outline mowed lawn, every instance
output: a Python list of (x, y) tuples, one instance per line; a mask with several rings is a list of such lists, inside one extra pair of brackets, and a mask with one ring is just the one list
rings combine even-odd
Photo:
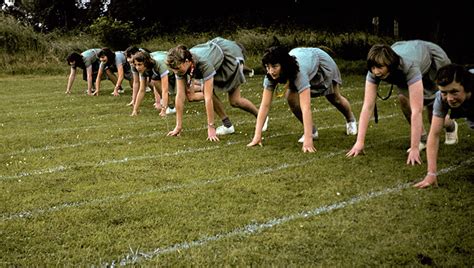
[[(378, 102), (380, 122), (371, 122), (366, 141), (366, 154), (349, 160), (344, 155), (353, 145), (355, 136), (345, 136), (345, 121), (342, 115), (323, 98), (312, 99), (313, 119), (319, 129), (319, 139), (315, 142), (316, 154), (302, 153), (298, 140), (302, 134), (303, 127), (291, 113), (280, 91), (275, 94), (271, 109), (269, 126), (262, 147), (246, 148), (254, 134), (255, 116), (230, 106), (225, 95), (219, 94), (236, 129), (236, 134), (221, 137), (219, 142), (206, 141), (207, 133), (204, 102), (185, 103), (184, 128), (181, 137), (166, 137), (166, 133), (174, 128), (175, 116), (160, 117), (153, 107), (152, 93), (147, 93), (138, 117), (130, 117), (131, 108), (126, 106), (132, 95), (127, 84), (125, 94), (119, 97), (111, 96), (112, 84), (104, 80), (100, 97), (91, 97), (84, 94), (86, 84), (78, 74), (71, 96), (64, 94), (67, 80), (65, 76), (0, 76), (0, 183), (1, 187), (0, 262), (3, 266), (111, 266), (128, 265), (173, 267), (194, 266), (419, 266), (423, 265), (473, 267), (474, 171), (474, 132), (470, 131), (463, 120), (458, 120), (460, 143), (454, 146), (440, 145), (439, 164), (439, 187), (421, 190), (411, 187), (426, 174), (426, 154), (422, 153), (423, 165), (406, 166), (406, 150), (409, 145), (409, 126), (401, 113), (396, 98)], [(362, 105), (364, 76), (343, 76), (343, 91), (358, 118)], [(263, 76), (257, 75), (242, 86), (242, 95), (259, 106)], [(385, 95), (389, 87), (384, 84), (380, 94)]]

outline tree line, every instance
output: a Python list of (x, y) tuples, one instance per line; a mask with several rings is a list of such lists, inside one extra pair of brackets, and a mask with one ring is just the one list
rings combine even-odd
[[(438, 43), (459, 62), (473, 62), (474, 58), (472, 38), (466, 38), (473, 34), (462, 29), (470, 28), (472, 12), (474, 11), (474, 1), (450, 1), (449, 5), (438, 6), (434, 3), (422, 3), (415, 1), (393, 1), (382, 4), (376, 1), (349, 1), (284, 0), (274, 1), (267, 0), (215, 1), (203, 0), (199, 1), (159, 0), (15, 0), (12, 6), (3, 4), (2, 12), (13, 16), (24, 23), (32, 25), (36, 31), (43, 32), (57, 31), (61, 32), (84, 31), (104, 17), (113, 22), (127, 23), (138, 38), (152, 38), (163, 33), (184, 32), (210, 32), (221, 33), (235, 30), (237, 28), (274, 27), (301, 27), (323, 31), (338, 32), (363, 31), (405, 39), (422, 39)], [(373, 25), (375, 17), (378, 25)], [(132, 40), (138, 42), (142, 40)]]

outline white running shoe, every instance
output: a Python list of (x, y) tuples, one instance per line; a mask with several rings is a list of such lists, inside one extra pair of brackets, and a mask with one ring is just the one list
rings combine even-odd
[(166, 112), (164, 112), (168, 115), (177, 113), (176, 112), (176, 108), (174, 106), (173, 108), (167, 107), (166, 110)]
[[(419, 145), (419, 150), (420, 152), (426, 149), (426, 143), (424, 142), (420, 142)], [(411, 149), (412, 148), (407, 149), (407, 153), (408, 153), (412, 150)]]
[(223, 125), (222, 125), (218, 127), (217, 127), (216, 131), (216, 135), (224, 135), (231, 134), (235, 132), (235, 129), (233, 125), (232, 126), (228, 128)]
[(123, 94), (125, 92), (123, 88), (119, 88), (121, 89), (118, 89), (118, 92), (119, 94)]
[(346, 135), (357, 135), (357, 122), (355, 121), (351, 121), (353, 122), (347, 122), (346, 125)]
[[(312, 135), (313, 140), (318, 139), (318, 131), (316, 130)], [(303, 143), (304, 141), (304, 133), (298, 141), (299, 143)]]
[(267, 116), (265, 120), (264, 124), (262, 128), (263, 133), (264, 132), (268, 129), (268, 125), (269, 117)]
[(149, 87), (146, 87), (145, 93), (146, 92), (150, 92), (153, 90)]
[(453, 145), (458, 143), (458, 126), (457, 122), (453, 120), (454, 122), (455, 127), (454, 131), (450, 132), (446, 131), (445, 136), (445, 144), (448, 145)]

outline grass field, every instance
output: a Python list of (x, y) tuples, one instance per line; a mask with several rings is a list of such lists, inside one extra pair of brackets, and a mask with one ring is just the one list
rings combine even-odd
[[(473, 267), (474, 171), (473, 133), (459, 120), (460, 143), (455, 146), (440, 145), (439, 170), (439, 188), (418, 190), (411, 187), (413, 182), (422, 179), (426, 171), (426, 158), (423, 152), (424, 165), (406, 166), (406, 151), (409, 144), (409, 127), (402, 115), (395, 98), (378, 102), (380, 123), (371, 123), (367, 139), (366, 155), (348, 160), (345, 155), (356, 139), (345, 135), (344, 117), (323, 98), (313, 100), (313, 117), (319, 128), (319, 139), (315, 143), (318, 152), (304, 155), (298, 141), (303, 128), (289, 110), (283, 98), (275, 97), (270, 114), (269, 130), (264, 133), (264, 147), (246, 148), (253, 135), (255, 119), (252, 115), (230, 107), (222, 94), (228, 113), (236, 128), (236, 134), (222, 137), (218, 143), (206, 142), (204, 103), (187, 103), (182, 137), (165, 137), (174, 126), (174, 114), (162, 119), (152, 107), (152, 95), (148, 93), (138, 117), (130, 117), (130, 90), (120, 97), (111, 97), (112, 85), (106, 81), (98, 98), (84, 95), (85, 82), (77, 78), (71, 95), (64, 95), (67, 76), (0, 76), (0, 131), (1, 239), (0, 262), (1, 266), (110, 266), (127, 265), (175, 267), (192, 266), (425, 266)], [(362, 105), (364, 76), (344, 76), (343, 93), (350, 101), (357, 117)], [(260, 101), (262, 76), (255, 76), (242, 87), (242, 94), (258, 105)]]

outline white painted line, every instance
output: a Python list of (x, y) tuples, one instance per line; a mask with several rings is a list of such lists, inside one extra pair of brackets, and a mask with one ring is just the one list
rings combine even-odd
[[(348, 150), (341, 150), (337, 152), (331, 152), (319, 158), (312, 158), (306, 161), (295, 163), (289, 163), (278, 164), (277, 166), (258, 169), (237, 175), (212, 178), (205, 181), (192, 182), (186, 184), (170, 185), (145, 191), (126, 193), (119, 196), (110, 196), (92, 200), (79, 202), (71, 202), (59, 204), (55, 206), (47, 208), (42, 208), (26, 211), (19, 212), (14, 214), (2, 214), (0, 220), (4, 221), (9, 220), (32, 217), (64, 209), (80, 207), (90, 205), (102, 204), (106, 202), (112, 202), (114, 201), (141, 195), (167, 192), (172, 190), (191, 189), (195, 187), (200, 187), (205, 185), (218, 183), (226, 181), (236, 180), (247, 177), (251, 177), (271, 173), (290, 168), (305, 166), (312, 162), (316, 161), (322, 158), (330, 158), (341, 154), (345, 154)], [(390, 143), (398, 139), (407, 138), (405, 137), (397, 137), (399, 138), (389, 140), (379, 143), (380, 144)], [(376, 145), (369, 145), (367, 148), (372, 147)]]
[[(176, 156), (180, 155), (200, 152), (204, 151), (215, 150), (221, 147), (216, 145), (217, 146), (213, 146), (198, 148), (192, 148), (185, 150), (180, 150), (170, 153), (166, 153), (150, 155), (145, 155), (133, 157), (127, 157), (120, 159), (104, 160), (96, 164), (88, 164), (78, 165), (74, 166), (74, 168), (87, 167), (92, 167), (106, 166), (104, 165), (123, 163), (131, 161), (136, 161), (150, 159), (154, 159), (164, 157)], [(0, 175), (0, 180), (17, 179), (30, 176), (37, 175), (51, 174), (52, 173), (61, 172), (73, 168), (72, 166), (64, 166), (60, 165), (60, 166), (40, 170), (36, 170), (28, 172), (22, 172), (15, 175), (10, 176), (6, 175)]]
[[(79, 130), (84, 129), (87, 131), (89, 129), (95, 129), (105, 127), (110, 128), (110, 125), (106, 125), (100, 124), (102, 125), (90, 125), (81, 127), (65, 128), (47, 128), (43, 129), (42, 133), (56, 133), (67, 132), (71, 131), (76, 132)], [(32, 133), (16, 133), (11, 135), (0, 136), (0, 138), (13, 138), (26, 135), (30, 135)], [(313, 109), (313, 112), (318, 112), (332, 110), (337, 109), (333, 106), (321, 109)], [(105, 115), (99, 115), (95, 116), (95, 119), (105, 118), (109, 119), (111, 115), (107, 114)], [(202, 116), (202, 113), (187, 113), (186, 116)], [(136, 121), (130, 121), (126, 126), (134, 126)], [(126, 115), (116, 114), (112, 116), (122, 117)], [(353, 105), (357, 104), (361, 104), (364, 102), (361, 101), (357, 102), (351, 104)], [(125, 126), (122, 123), (121, 127)], [(80, 121), (79, 119), (75, 121)], [(73, 122), (72, 120), (68, 122)], [(252, 121), (255, 122), (255, 120)]]
[[(248, 236), (262, 231), (294, 220), (308, 218), (323, 214), (352, 205), (373, 199), (373, 198), (386, 195), (392, 193), (398, 192), (413, 185), (412, 183), (403, 183), (380, 191), (375, 191), (353, 197), (343, 201), (315, 208), (311, 210), (299, 212), (298, 213), (269, 220), (263, 223), (253, 223), (230, 231), (226, 233), (222, 233), (210, 236), (205, 236), (199, 239), (190, 242), (186, 241), (169, 246), (160, 247), (148, 252), (143, 252), (139, 250), (133, 251), (125, 255), (125, 257), (118, 261), (113, 260), (109, 263), (104, 263), (100, 266), (114, 267), (119, 265), (122, 266), (133, 264), (160, 256), (160, 255), (177, 252), (191, 248), (203, 246), (211, 242), (216, 241), (235, 236)], [(452, 166), (445, 169), (440, 170), (438, 174), (444, 174), (473, 163), (474, 158), (471, 158), (456, 166)]]
[[(102, 144), (104, 141), (86, 141), (70, 144), (66, 144), (54, 146), (49, 145), (42, 147), (25, 149), (3, 153), (0, 154), (0, 156), (12, 156), (20, 154), (25, 154), (40, 152), (63, 149), (72, 148), (88, 145), (98, 144)], [(160, 136), (164, 136), (168, 131), (164, 132), (154, 132), (150, 134), (145, 135), (133, 136), (123, 136), (116, 138), (112, 139), (108, 139), (107, 142), (112, 143), (118, 143), (127, 140), (146, 138)], [(64, 129), (55, 129), (59, 132), (68, 131), (73, 131), (77, 132), (80, 128), (86, 131), (89, 129), (99, 128), (102, 126), (83, 126), (85, 127), (80, 127)], [(271, 117), (271, 122), (292, 118), (294, 117), (293, 113), (285, 116), (276, 118)], [(233, 125), (237, 126), (251, 123), (255, 123), (255, 120), (244, 120)], [(380, 116), (379, 119), (392, 118), (399, 114), (392, 114), (385, 116)], [(187, 130), (187, 132), (200, 131), (206, 128), (196, 128)], [(319, 111), (324, 111), (334, 109), (330, 107), (324, 109), (316, 110)], [(324, 127), (318, 128), (319, 129), (325, 129)], [(328, 128), (333, 128), (331, 127), (325, 127)]]
[[(180, 155), (200, 152), (205, 151), (214, 150), (220, 148), (220, 145), (201, 148), (192, 148), (185, 150), (179, 150), (175, 152), (171, 153), (165, 153), (150, 155), (127, 157), (120, 159), (103, 160), (98, 164), (89, 164), (77, 165), (73, 168), (87, 167), (93, 167), (104, 166), (110, 164), (124, 163), (132, 161), (144, 160), (151, 159), (156, 159), (162, 157), (176, 156)], [(61, 172), (72, 168), (71, 166), (60, 166), (44, 169), (18, 173), (14, 175), (0, 175), (0, 180), (18, 179), (35, 175), (40, 175), (49, 174), (57, 172)], [(289, 132), (291, 133), (278, 134), (274, 134), (266, 137), (269, 138), (278, 137), (282, 136), (299, 134), (295, 132)], [(345, 125), (331, 125), (333, 126), (318, 127), (319, 130), (324, 129), (328, 129), (340, 127), (345, 127)], [(250, 141), (249, 140), (241, 141), (230, 141), (225, 144), (230, 145), (245, 143)], [(391, 118), (397, 115), (390, 115), (382, 118)], [(154, 136), (158, 135), (156, 132), (146, 136)], [(110, 142), (118, 142), (116, 139)], [(121, 137), (119, 140), (124, 141)]]

